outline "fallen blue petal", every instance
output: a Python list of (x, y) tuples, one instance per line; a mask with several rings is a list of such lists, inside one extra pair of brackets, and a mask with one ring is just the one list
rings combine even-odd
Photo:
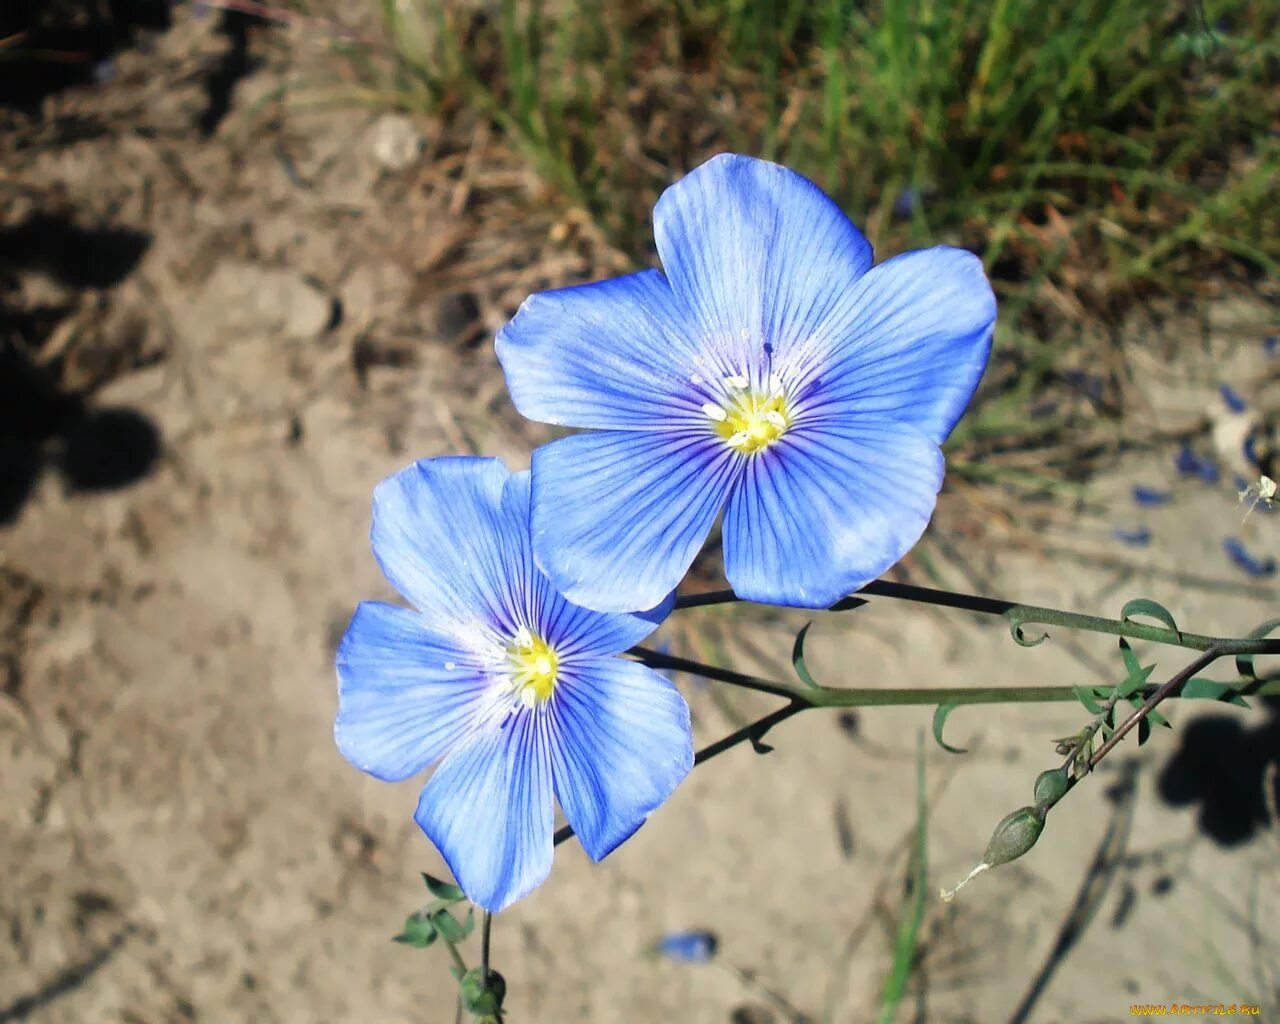
[(1121, 542), (1133, 546), (1147, 546), (1151, 540), (1151, 533), (1149, 529), (1142, 527), (1131, 529), (1116, 527), (1113, 532), (1113, 536)]
[(1189, 444), (1184, 443), (1175, 458), (1175, 467), (1183, 476), (1194, 476), (1209, 484), (1216, 484), (1220, 477), (1220, 471), (1216, 463), (1209, 459), (1198, 455)]
[(1231, 412), (1236, 413), (1241, 413), (1246, 410), (1247, 404), (1244, 398), (1226, 383), (1220, 386), (1220, 392), (1225, 403)]
[(705, 963), (712, 960), (718, 948), (718, 938), (713, 932), (701, 930), (671, 933), (661, 938), (656, 945), (657, 952), (674, 960), (687, 963)]
[(1256, 448), (1256, 437), (1252, 434), (1248, 434), (1245, 439), (1242, 448), (1244, 457), (1254, 466), (1260, 466)]
[(1234, 564), (1249, 575), (1255, 577), (1269, 577), (1274, 575), (1276, 571), (1276, 560), (1272, 557), (1261, 559), (1250, 554), (1241, 540), (1234, 537), (1224, 539), (1224, 549)]
[(1270, 355), (1275, 355), (1280, 348), (1280, 336), (1273, 335), (1264, 339), (1263, 344), (1264, 351)]
[(1172, 499), (1172, 493), (1143, 485), (1135, 485), (1132, 492), (1134, 500), (1138, 505), (1149, 507), (1158, 507), (1169, 503)]

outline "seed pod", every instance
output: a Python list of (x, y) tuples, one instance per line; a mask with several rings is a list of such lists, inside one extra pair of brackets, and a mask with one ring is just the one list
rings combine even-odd
[(1045, 816), (1033, 807), (1024, 807), (1007, 815), (997, 826), (983, 856), (983, 863), (990, 867), (995, 867), (1016, 859), (1024, 854), (1034, 846), (1044, 828)]
[(1037, 777), (1034, 786), (1034, 799), (1035, 805), (1042, 815), (1058, 802), (1066, 792), (1069, 786), (1068, 771), (1064, 768), (1044, 771)]

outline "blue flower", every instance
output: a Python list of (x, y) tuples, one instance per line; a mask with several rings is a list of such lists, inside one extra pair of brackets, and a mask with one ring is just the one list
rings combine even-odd
[(669, 611), (670, 602), (643, 614), (607, 614), (576, 607), (559, 594), (533, 563), (529, 529), (529, 473), (510, 474), (497, 459), (459, 458), (424, 460), (381, 482), (374, 494), (372, 549), (386, 577), (417, 611), (378, 602), (361, 602), (338, 649), (339, 708), (334, 731), (339, 750), (356, 767), (384, 781), (402, 781), (444, 758), (422, 792), (415, 818), (442, 853), (462, 890), (479, 906), (497, 912), (532, 891), (549, 874), (553, 851), (553, 794), (589, 856), (599, 861), (633, 833), (691, 770), (693, 759), (689, 710), (671, 683), (641, 664), (613, 656), (646, 637)]
[(548, 423), (594, 429), (547, 444), (533, 455), (533, 544), (538, 563), (567, 597), (587, 607), (619, 611), (653, 605), (678, 584), (722, 511), (727, 578), (740, 598), (803, 607), (825, 607), (880, 575), (915, 545), (932, 515), (944, 468), (940, 447), (965, 409), (988, 361), (995, 310), (994, 296), (975, 255), (945, 246), (900, 256), (873, 268), (870, 245), (834, 203), (809, 181), (779, 165), (722, 154), (664, 192), (654, 212), (656, 245), (665, 268), (531, 296), (497, 338), (497, 348), (515, 404), (525, 416)]

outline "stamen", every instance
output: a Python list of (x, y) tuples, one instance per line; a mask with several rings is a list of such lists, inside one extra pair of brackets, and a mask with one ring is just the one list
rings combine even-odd
[(727, 414), (725, 410), (719, 406), (710, 403), (706, 403), (701, 406), (703, 413), (713, 420), (718, 422), (722, 422), (727, 419)]
[(723, 379), (723, 382), (727, 387), (737, 389), (746, 389), (749, 385), (749, 380), (746, 376), (740, 375), (731, 375)]

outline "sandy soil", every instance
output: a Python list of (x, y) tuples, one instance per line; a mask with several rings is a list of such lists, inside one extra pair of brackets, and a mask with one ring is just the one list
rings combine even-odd
[[(43, 121), (13, 119), (0, 178), (0, 301), (41, 339), (25, 363), (7, 363), (5, 487), (0, 523), (0, 1022), (450, 1022), (455, 1004), (443, 954), (410, 951), (387, 940), (422, 897), (417, 871), (443, 869), (411, 819), (418, 784), (387, 786), (359, 776), (333, 749), (333, 648), (357, 599), (389, 595), (367, 551), (368, 496), (377, 480), (416, 457), (480, 449), (522, 467), (542, 434), (510, 410), (488, 339), (527, 291), (617, 271), (619, 259), (576, 222), (524, 214), (540, 197), (537, 180), (491, 156), (483, 129), (459, 145), (426, 120), (405, 123), (353, 108), (301, 109), (324, 68), (324, 53), (278, 31), (235, 38), (180, 12), (173, 30), (121, 55), (107, 85), (47, 98)], [(511, 1021), (871, 1021), (906, 893), (918, 735), (929, 732), (927, 710), (805, 715), (776, 731), (766, 760), (742, 748), (699, 770), (630, 843), (596, 867), (572, 843), (560, 850), (552, 880), (497, 921), (493, 959), (509, 980)], [(1042, 843), (1024, 860), (980, 879), (949, 907), (929, 900), (920, 973), (899, 1020), (1080, 1022), (1128, 1019), (1131, 1003), (1262, 1003), (1268, 1020), (1280, 1001), (1280, 852), (1262, 800), (1264, 768), (1280, 751), (1280, 709), (1175, 708), (1176, 731), (1119, 754), (1054, 812)], [(946, 585), (1113, 615), (1133, 595), (1161, 599), (1188, 630), (1239, 633), (1276, 614), (1275, 581), (1246, 577), (1223, 556), (1222, 537), (1239, 532), (1259, 555), (1278, 555), (1276, 521), (1258, 512), (1242, 530), (1233, 487), (1173, 478), (1170, 448), (1102, 466), (1081, 508), (1032, 510), (1012, 524), (994, 492), (947, 499), (928, 548)], [(815, 624), (810, 665), (822, 681), (867, 685), (1115, 681), (1121, 665), (1112, 643), (1063, 635), (1027, 651), (997, 625), (881, 602)], [(1127, 331), (1137, 419), (1170, 432), (1210, 423), (1197, 442), (1236, 458), (1217, 383), (1228, 380), (1258, 408), (1280, 408), (1262, 344), (1275, 310), (1242, 292), (1209, 305), (1137, 314)], [(971, 753), (953, 757), (926, 741), (931, 890), (965, 874), (1002, 814), (1027, 802), (1035, 773), (1054, 762), (1052, 739), (1082, 726), (1083, 709), (1066, 705), (957, 711), (947, 733)], [(799, 616), (756, 617), (747, 642), (734, 640), (732, 613), (701, 610), (669, 633), (673, 648), (781, 674)], [(684, 681), (702, 743), (768, 704)], [(645, 956), (657, 935), (696, 926), (721, 936), (718, 962), (694, 967)], [(1173, 489), (1166, 507), (1135, 506), (1132, 482)], [(212, 99), (232, 57), (242, 62), (221, 112)], [(1121, 546), (1112, 527), (1150, 529), (1150, 547)], [(978, 508), (988, 527), (976, 541), (961, 526)], [(1164, 652), (1156, 677), (1182, 664)]]

